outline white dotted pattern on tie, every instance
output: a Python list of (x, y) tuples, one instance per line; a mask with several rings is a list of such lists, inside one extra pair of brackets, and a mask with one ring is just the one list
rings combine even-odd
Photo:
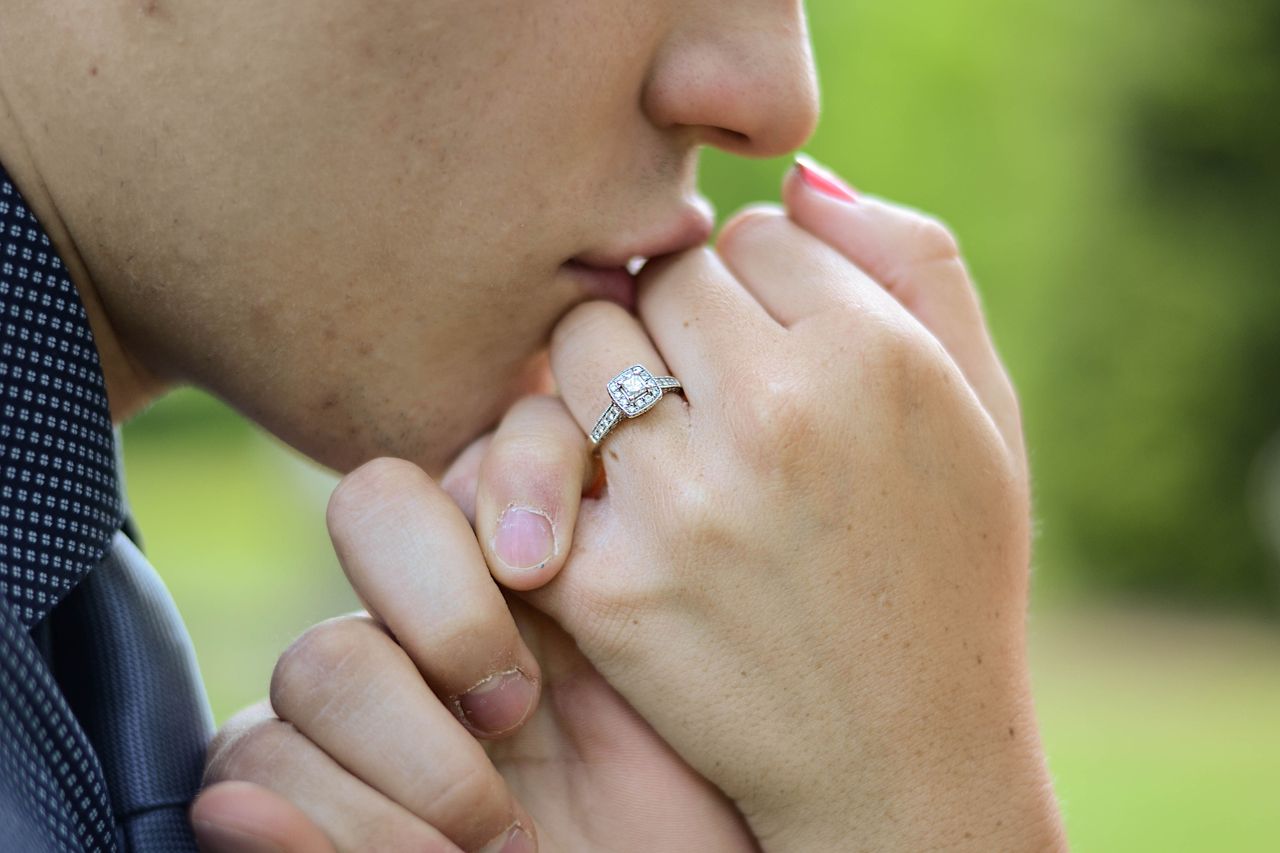
[(82, 304), (48, 238), (9, 181), (0, 178), (0, 582), (0, 595), (7, 597), (23, 624), (34, 625), (100, 560), (122, 516), (115, 472), (114, 440), (98, 356)]

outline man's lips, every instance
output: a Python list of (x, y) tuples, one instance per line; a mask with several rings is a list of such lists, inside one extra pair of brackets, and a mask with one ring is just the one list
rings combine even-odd
[[(575, 259), (563, 264), (564, 268), (580, 281), (583, 291), (589, 298), (611, 301), (621, 305), (629, 310), (634, 310), (636, 305), (637, 287), (636, 277), (628, 267), (596, 267)], [(638, 261), (630, 266), (638, 272), (641, 265)]]
[(613, 247), (599, 248), (579, 254), (564, 264), (565, 269), (578, 278), (589, 297), (613, 301), (634, 310), (637, 293), (637, 277), (647, 260), (687, 250), (707, 242), (714, 226), (714, 216), (709, 202), (701, 196), (696, 196), (671, 213), (646, 233), (621, 238)]

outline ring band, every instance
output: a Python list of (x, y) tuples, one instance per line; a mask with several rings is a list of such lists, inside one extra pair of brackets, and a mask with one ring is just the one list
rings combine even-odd
[(655, 376), (641, 365), (635, 364), (622, 371), (607, 384), (607, 390), (612, 402), (600, 416), (589, 435), (593, 446), (598, 446), (611, 431), (625, 418), (634, 418), (650, 410), (661, 399), (666, 391), (681, 390), (681, 383), (672, 376)]

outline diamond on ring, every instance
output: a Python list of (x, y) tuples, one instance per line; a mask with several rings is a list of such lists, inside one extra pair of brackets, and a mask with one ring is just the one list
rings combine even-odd
[(627, 417), (635, 417), (655, 405), (662, 393), (654, 376), (641, 365), (634, 365), (616, 376), (608, 385), (609, 395)]
[(612, 402), (600, 417), (590, 435), (593, 444), (598, 445), (609, 432), (624, 418), (634, 418), (648, 411), (661, 399), (665, 391), (681, 389), (679, 381), (670, 376), (656, 377), (640, 364), (629, 366), (608, 382), (607, 389)]

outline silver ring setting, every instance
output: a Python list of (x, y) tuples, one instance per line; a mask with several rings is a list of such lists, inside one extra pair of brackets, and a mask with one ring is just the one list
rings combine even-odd
[(653, 408), (666, 392), (681, 389), (681, 383), (672, 376), (656, 376), (641, 365), (635, 364), (622, 371), (608, 382), (607, 389), (612, 402), (600, 416), (590, 434), (592, 445), (597, 447), (604, 439), (623, 419), (635, 418)]

